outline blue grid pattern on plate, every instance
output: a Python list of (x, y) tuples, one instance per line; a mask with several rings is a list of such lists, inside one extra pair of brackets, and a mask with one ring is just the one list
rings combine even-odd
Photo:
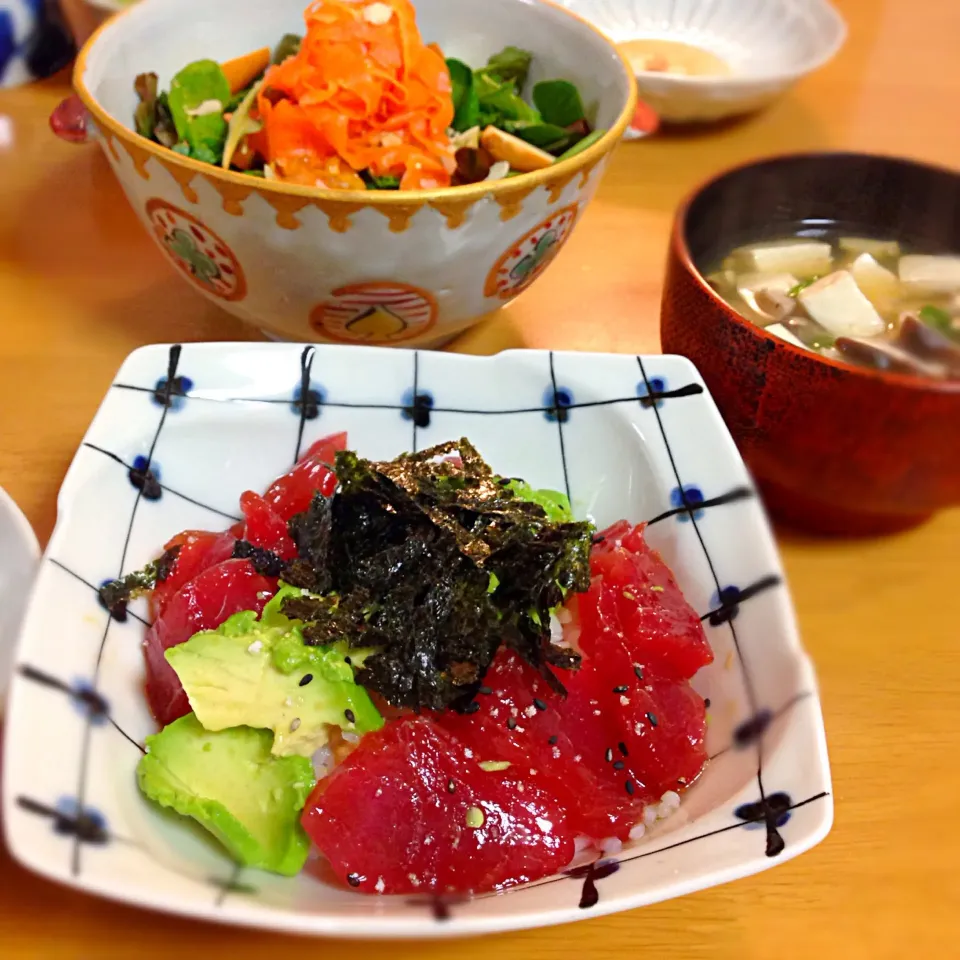
[[(734, 813), (738, 822), (678, 842), (620, 857), (602, 859), (513, 891), (511, 896), (533, 887), (572, 878), (584, 881), (579, 905), (586, 910), (598, 903), (597, 882), (626, 864), (735, 829), (759, 825), (766, 829), (766, 856), (778, 856), (785, 847), (778, 828), (786, 822), (791, 811), (828, 796), (825, 791), (795, 802), (784, 792), (768, 794), (763, 783), (763, 738), (772, 721), (810, 693), (802, 693), (776, 711), (760, 706), (733, 622), (741, 605), (759, 593), (778, 587), (781, 578), (772, 574), (742, 588), (722, 584), (699, 526), (709, 510), (755, 496), (752, 489), (740, 486), (708, 499), (681, 477), (660, 412), (665, 401), (697, 396), (704, 388), (694, 383), (669, 388), (665, 377), (649, 376), (642, 358), (636, 357), (641, 379), (634, 396), (579, 403), (570, 389), (557, 383), (553, 352), (548, 354), (547, 382), (540, 407), (469, 409), (439, 406), (420, 382), (420, 353), (412, 352), (410, 388), (394, 404), (329, 402), (326, 389), (313, 381), (314, 347), (304, 347), (290, 395), (284, 398), (192, 396), (193, 381), (179, 371), (185, 348), (176, 344), (169, 349), (166, 371), (152, 387), (115, 382), (112, 388), (147, 393), (161, 410), (146, 454), (129, 463), (115, 453), (92, 443), (85, 444), (125, 469), (137, 491), (120, 555), (118, 577), (124, 574), (131, 534), (141, 500), (169, 493), (231, 522), (239, 518), (163, 484), (153, 456), (168, 416), (182, 410), (188, 401), (205, 402), (284, 403), (296, 414), (294, 461), (303, 453), (305, 426), (326, 408), (393, 410), (410, 426), (410, 450), (417, 451), (421, 433), (429, 427), (433, 412), (499, 416), (536, 412), (557, 428), (559, 464), (566, 492), (572, 498), (563, 426), (577, 408), (636, 403), (653, 413), (676, 483), (671, 495), (671, 508), (647, 520), (652, 525), (673, 518), (682, 519), (696, 537), (715, 583), (714, 604), (700, 619), (730, 631), (749, 701), (750, 717), (736, 728), (729, 750), (757, 745), (757, 802), (740, 805)], [(72, 837), (72, 869), (75, 875), (82, 871), (82, 844), (125, 839), (112, 835), (102, 817), (86, 804), (88, 752), (93, 727), (109, 724), (134, 748), (142, 753), (144, 747), (122, 730), (110, 714), (109, 704), (98, 689), (100, 666), (111, 625), (122, 618), (115, 611), (107, 617), (90, 679), (69, 683), (25, 663), (17, 669), (23, 678), (69, 695), (84, 718), (84, 732), (75, 794), (49, 806), (24, 795), (17, 799), (20, 809), (53, 819), (56, 831)], [(250, 892), (254, 889), (241, 882), (242, 868), (236, 867), (229, 878), (211, 878), (219, 905), (231, 891)], [(456, 898), (438, 897), (424, 898), (438, 920), (446, 919)], [(99, 588), (51, 556), (49, 561), (99, 594)], [(147, 621), (130, 611), (125, 611), (146, 625)]]

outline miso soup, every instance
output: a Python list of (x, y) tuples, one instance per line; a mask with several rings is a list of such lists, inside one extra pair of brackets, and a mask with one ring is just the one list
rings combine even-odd
[(736, 246), (705, 277), (718, 294), (746, 319), (796, 347), (857, 366), (942, 380), (960, 380), (960, 255), (933, 252), (895, 240), (875, 238), (855, 231), (811, 231), (800, 228), (788, 237)]

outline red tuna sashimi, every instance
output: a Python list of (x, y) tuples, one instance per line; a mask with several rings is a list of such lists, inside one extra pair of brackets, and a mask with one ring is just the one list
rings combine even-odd
[(330, 467), (334, 464), (336, 452), (346, 449), (347, 433), (339, 433), (317, 440), (303, 455), (290, 472), (276, 480), (267, 491), (264, 498), (276, 511), (283, 520), (287, 521), (295, 515), (308, 509), (315, 493), (320, 492), (325, 496), (331, 496), (336, 488), (336, 479)]
[(636, 790), (658, 799), (668, 790), (681, 791), (698, 777), (707, 758), (705, 749), (706, 713), (704, 701), (686, 681), (655, 679), (620, 697), (617, 717), (621, 730), (622, 743), (626, 748), (625, 764), (634, 781)]
[(151, 619), (156, 620), (163, 612), (169, 599), (204, 570), (231, 558), (236, 538), (229, 533), (216, 533), (189, 529), (171, 539), (164, 547), (165, 551), (175, 547), (179, 549), (169, 574), (165, 580), (157, 583), (150, 597)]
[(270, 550), (284, 560), (290, 560), (297, 556), (296, 546), (289, 534), (286, 522), (268, 501), (255, 492), (247, 491), (240, 496), (240, 506), (245, 518), (243, 538), (254, 546)]
[(705, 761), (705, 704), (686, 680), (698, 669), (714, 659), (698, 616), (685, 601), (668, 568), (643, 540), (641, 527), (630, 531), (625, 525), (606, 532), (604, 544), (592, 554), (594, 578), (589, 591), (577, 599), (580, 632), (579, 641), (586, 663), (599, 680), (594, 696), (602, 715), (615, 725), (617, 743), (627, 747), (620, 759), (636, 793), (659, 798), (664, 791), (680, 789), (698, 776)]
[[(595, 579), (588, 594), (578, 598), (582, 631), (579, 643), (585, 654), (592, 655), (591, 641), (605, 625), (621, 632), (632, 661), (639, 664), (653, 675), (674, 679), (689, 679), (702, 667), (712, 662), (713, 656), (698, 615), (685, 599), (669, 568), (657, 552), (645, 543), (642, 526), (631, 528), (624, 522), (604, 532), (604, 540), (592, 550), (591, 567)], [(605, 594), (603, 605), (599, 595)]]
[(600, 839), (613, 836), (623, 839), (642, 814), (643, 796), (626, 794), (623, 777), (611, 768), (607, 752), (621, 737), (599, 710), (592, 667), (575, 671), (555, 671), (568, 692), (566, 699), (555, 693), (535, 669), (509, 650), (501, 649), (484, 678), (482, 691), (476, 698), (478, 709), (467, 715), (449, 711), (439, 716), (438, 722), (457, 736), (483, 761), (508, 761), (520, 770), (536, 769), (538, 779), (567, 808), (570, 827), (575, 834)]
[(164, 651), (187, 640), (200, 630), (214, 629), (235, 613), (247, 610), (261, 611), (268, 600), (276, 591), (277, 581), (257, 574), (249, 560), (226, 560), (202, 572), (168, 600), (163, 613), (149, 629), (143, 644), (146, 667), (146, 693), (151, 712), (162, 727), (190, 712), (189, 702), (176, 674), (164, 658)]
[(574, 837), (563, 808), (551, 791), (510, 769), (489, 772), (479, 766), (480, 757), (439, 725), (423, 717), (399, 719), (364, 737), (344, 763), (314, 788), (301, 820), (314, 843), (329, 860), (337, 877), (359, 890), (367, 893), (479, 892), (493, 890), (550, 875), (569, 863), (575, 851)]

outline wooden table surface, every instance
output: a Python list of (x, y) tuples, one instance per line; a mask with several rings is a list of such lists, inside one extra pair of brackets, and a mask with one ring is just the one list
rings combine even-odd
[[(541, 957), (655, 957), (757, 960), (821, 957), (874, 960), (954, 954), (960, 931), (960, 767), (960, 630), (952, 603), (960, 572), (960, 509), (908, 534), (866, 542), (820, 541), (778, 531), (806, 643), (819, 669), (838, 806), (834, 831), (817, 850), (762, 875), (642, 910), (563, 927), (459, 943), (359, 944), (308, 941), (213, 926), (133, 910), (57, 887), (22, 870), (0, 850), (0, 956), (86, 958), (220, 955), (281, 958), (312, 950), (329, 960), (378, 955), (407, 958)], [(960, 143), (960, 4), (947, 0), (838, 0), (851, 36), (841, 55), (761, 116), (702, 132), (664, 135), (621, 148), (593, 205), (555, 266), (529, 293), (455, 346), (482, 355), (517, 346), (633, 352), (658, 351), (658, 300), (671, 212), (683, 194), (716, 170), (764, 153), (845, 148), (892, 152), (957, 166)], [(65, 77), (1, 93), (0, 154), (0, 483), (19, 501), (43, 541), (53, 528), (57, 487), (91, 417), (124, 355), (141, 344), (160, 341), (260, 339), (258, 335), (203, 299), (173, 274), (133, 215), (96, 147), (73, 148), (54, 139), (47, 130), (48, 112), (68, 91)]]

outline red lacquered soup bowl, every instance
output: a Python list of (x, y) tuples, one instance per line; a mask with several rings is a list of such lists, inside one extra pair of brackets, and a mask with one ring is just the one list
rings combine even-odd
[(689, 357), (701, 371), (774, 516), (809, 531), (848, 534), (884, 533), (913, 526), (940, 509), (960, 503), (960, 382), (930, 380), (848, 366), (787, 343), (741, 317), (703, 278), (733, 246), (790, 234), (798, 222), (834, 224), (866, 236), (898, 237), (923, 250), (960, 252), (960, 174), (902, 159), (856, 154), (811, 154), (771, 158), (725, 172), (698, 188), (678, 209), (672, 234), (661, 314), (662, 350)]

